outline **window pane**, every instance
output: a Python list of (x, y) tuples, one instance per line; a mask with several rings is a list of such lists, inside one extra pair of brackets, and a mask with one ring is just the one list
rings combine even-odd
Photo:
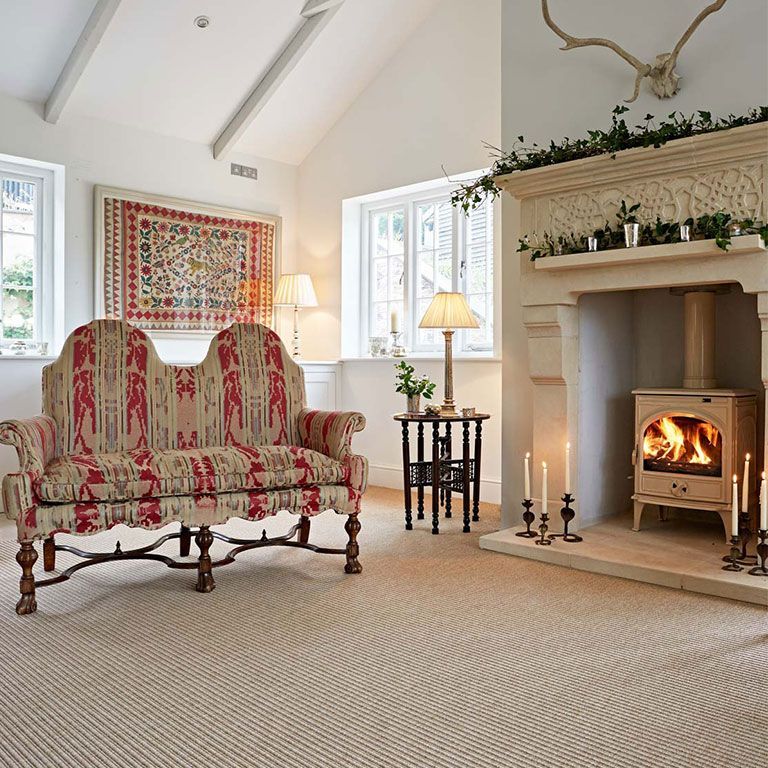
[[(433, 329), (418, 329), (418, 342), (419, 346), (433, 346), (436, 342), (437, 334), (440, 332)], [(418, 314), (417, 323), (424, 315), (431, 302), (431, 296), (430, 298), (418, 300)]]
[(375, 214), (373, 221), (372, 231), (375, 244), (375, 255), (380, 256), (385, 256), (388, 252), (388, 214)]
[(387, 263), (386, 259), (375, 259), (373, 269), (373, 301), (387, 301)]
[(15, 212), (4, 210), (2, 218), (2, 227), (4, 231), (23, 233), (32, 235), (35, 231), (35, 227), (34, 214), (23, 212)]
[(33, 339), (34, 334), (33, 327), (34, 308), (33, 301), (33, 293), (31, 289), (4, 288), (2, 292), (2, 301), (3, 313), (2, 317), (3, 331), (3, 336), (8, 339)]
[(390, 298), (398, 299), (402, 299), (404, 295), (404, 262), (402, 258), (395, 257), (390, 260), (390, 269), (389, 294)]
[(19, 181), (11, 179), (4, 179), (2, 182), (2, 204), (4, 212), (21, 212), (30, 214), (34, 212), (36, 197), (36, 188), (35, 183)]
[(471, 295), (467, 297), (468, 302), (473, 314), (478, 322), (480, 327), (477, 329), (468, 329), (466, 332), (466, 343), (467, 347), (482, 348), (492, 347), (493, 341), (493, 327), (492, 298), (490, 294), (482, 294), (478, 295)]
[(417, 233), (419, 250), (432, 250), (435, 246), (435, 226), (434, 205), (419, 205), (417, 208)]
[(371, 336), (385, 336), (389, 330), (389, 317), (387, 313), (387, 303), (377, 303), (373, 305), (372, 329)]
[(465, 331), (464, 342), (468, 349), (492, 349), (493, 345), (493, 208), (491, 204), (485, 203), (478, 208), (468, 213), (464, 218), (464, 278), (463, 285), (471, 310), (480, 324), (480, 328)]
[(466, 268), (467, 284), (467, 293), (483, 293), (487, 291), (488, 265), (486, 242), (481, 242), (468, 245), (467, 250)]
[(390, 254), (404, 254), (404, 238), (405, 218), (404, 211), (401, 210), (390, 214), (391, 237), (390, 242)]
[(4, 233), (2, 237), (2, 276), (4, 285), (33, 286), (33, 281), (35, 242), (34, 236)]

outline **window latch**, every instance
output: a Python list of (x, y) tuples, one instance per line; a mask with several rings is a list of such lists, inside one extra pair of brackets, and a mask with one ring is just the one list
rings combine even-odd
[(466, 261), (462, 259), (460, 263), (460, 268), (459, 275), (461, 279), (463, 279), (465, 275)]

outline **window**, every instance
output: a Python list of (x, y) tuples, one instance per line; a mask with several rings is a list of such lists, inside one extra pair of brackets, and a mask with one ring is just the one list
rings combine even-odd
[(20, 340), (35, 348), (41, 341), (52, 342), (53, 308), (52, 293), (53, 271), (53, 169), (0, 160), (0, 346), (6, 347)]
[(388, 198), (377, 197), (377, 201), (363, 203), (361, 220), (363, 265), (361, 272), (362, 285), (360, 305), (366, 328), (361, 341), (361, 353), (366, 354), (369, 336), (387, 336), (395, 321), (403, 333), (406, 346), (415, 353), (442, 352), (444, 342), (441, 331), (418, 329), (419, 322), (435, 294), (441, 291), (463, 292), (480, 326), (477, 330), (458, 330), (455, 339), (455, 350), (467, 353), (492, 353), (494, 345), (494, 293), (493, 282), (494, 236), (493, 203), (487, 203), (466, 215), (452, 206), (450, 200), (453, 187), (442, 184), (441, 188)]

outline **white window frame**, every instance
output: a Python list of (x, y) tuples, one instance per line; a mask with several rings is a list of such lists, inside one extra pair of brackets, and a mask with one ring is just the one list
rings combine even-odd
[[(63, 340), (64, 320), (63, 279), (64, 227), (64, 166), (8, 156), (0, 154), (0, 177), (36, 184), (36, 205), (35, 228), (36, 243), (33, 285), (34, 315), (34, 338), (23, 341), (35, 344), (28, 352), (35, 353), (40, 342), (48, 344), (49, 355), (57, 354)], [(0, 337), (0, 347), (7, 349), (14, 341)], [(2, 286), (2, 278), (0, 274), (0, 290)]]
[[(404, 291), (403, 304), (405, 317), (401, 319), (401, 329), (404, 333), (403, 343), (414, 355), (431, 356), (441, 355), (443, 348), (442, 338), (433, 346), (417, 345), (419, 319), (413, 309), (416, 305), (415, 262), (417, 232), (415, 226), (417, 205), (426, 203), (445, 202), (456, 188), (457, 184), (442, 184), (428, 189), (389, 196), (378, 195), (376, 200), (361, 203), (360, 228), (360, 310), (361, 328), (359, 354), (363, 357), (368, 356), (368, 340), (371, 334), (371, 321), (373, 305), (373, 282), (371, 274), (372, 256), (370, 251), (373, 219), (376, 214), (401, 209), (405, 210), (404, 233)], [(455, 349), (457, 356), (472, 357), (493, 357), (496, 344), (498, 324), (498, 239), (497, 235), (499, 211), (496, 205), (492, 203), (493, 207), (493, 284), (490, 291), (493, 304), (493, 340), (490, 345), (479, 347), (467, 345), (467, 332), (459, 329), (456, 334)], [(466, 231), (466, 215), (455, 206), (452, 210), (452, 290), (466, 293), (467, 270), (460, 274), (465, 255)]]

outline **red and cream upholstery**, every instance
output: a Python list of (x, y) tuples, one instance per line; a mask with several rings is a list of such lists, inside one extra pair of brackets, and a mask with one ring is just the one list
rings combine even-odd
[(6, 515), (16, 519), (19, 541), (44, 538), (59, 531), (86, 535), (122, 523), (154, 529), (176, 520), (190, 527), (220, 523), (233, 516), (256, 520), (284, 509), (303, 515), (314, 515), (328, 509), (345, 514), (357, 513), (367, 480), (367, 460), (351, 452), (351, 436), (366, 425), (362, 414), (312, 411), (305, 408), (303, 374), (274, 332), (260, 325), (235, 325), (217, 334), (203, 363), (192, 367), (164, 365), (145, 333), (117, 320), (97, 320), (77, 329), (68, 339), (58, 360), (43, 369), (43, 416), (0, 423), (0, 442), (16, 446), (21, 470), (4, 478), (2, 488)]

